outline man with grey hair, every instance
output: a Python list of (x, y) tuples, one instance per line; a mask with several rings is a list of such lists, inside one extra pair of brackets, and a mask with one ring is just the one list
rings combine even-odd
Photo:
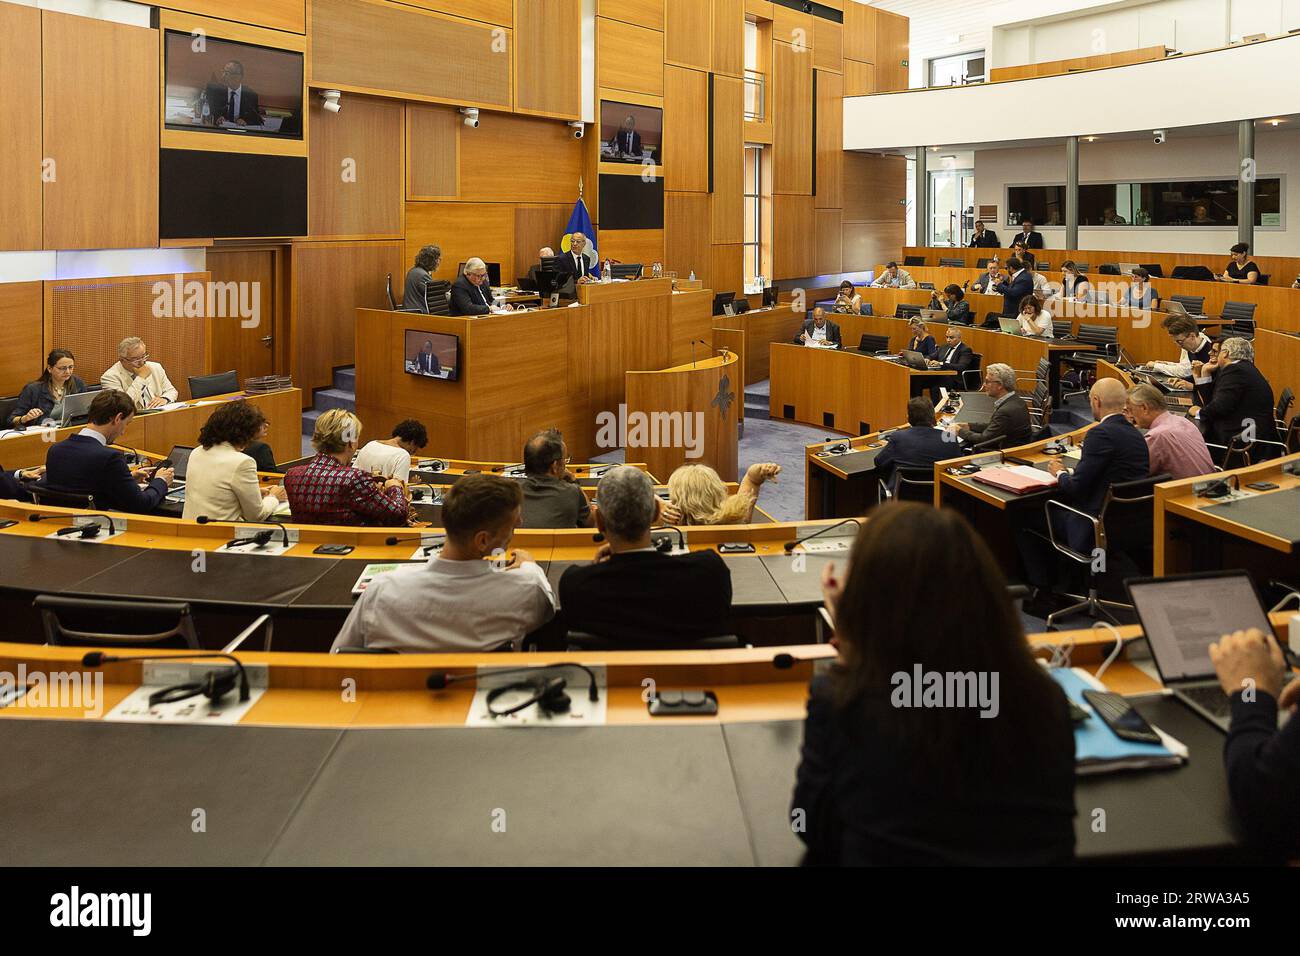
[[(1198, 413), (1207, 441), (1227, 447), (1238, 436), (1244, 441), (1279, 442), (1274, 417), (1275, 408), (1271, 387), (1254, 363), (1254, 350), (1251, 342), (1238, 336), (1224, 341), (1218, 370), (1214, 378), (1214, 387), (1211, 399)], [(1251, 456), (1253, 460), (1273, 458), (1280, 450), (1276, 446), (1256, 446)]]
[(1181, 414), (1175, 415), (1167, 411), (1163, 394), (1151, 384), (1141, 384), (1129, 389), (1126, 412), (1137, 427), (1143, 430), (1149, 453), (1150, 475), (1169, 474), (1176, 480), (1208, 474), (1215, 469), (1204, 439), (1195, 424)]
[(465, 264), (463, 274), (457, 277), (451, 288), (451, 299), (450, 314), (457, 316), (487, 315), (495, 311), (512, 311), (512, 306), (506, 304), (498, 309), (493, 306), (494, 294), (489, 282), (486, 263), (480, 257), (470, 257)]
[(969, 443), (988, 444), (992, 447), (1012, 447), (1028, 443), (1031, 439), (1032, 431), (1028, 406), (1016, 390), (1016, 378), (1014, 370), (1006, 364), (994, 363), (985, 368), (982, 390), (993, 399), (993, 411), (987, 423), (969, 423), (950, 426), (961, 441)]
[(588, 243), (586, 235), (580, 231), (569, 235), (570, 249), (559, 257), (556, 264), (560, 274), (568, 277), (563, 284), (567, 292), (572, 292), (572, 283), (579, 282), (584, 283), (592, 280), (596, 269), (596, 262), (587, 247)]
[(523, 527), (556, 529), (592, 526), (593, 515), (584, 493), (567, 467), (569, 457), (567, 446), (558, 430), (548, 429), (535, 434), (525, 443), (523, 451), (524, 478), (522, 483), (524, 499), (522, 515)]
[(402, 301), (402, 308), (408, 311), (418, 311), (426, 314), (430, 312), (428, 297), (429, 287), (433, 280), (432, 274), (439, 268), (441, 257), (440, 247), (436, 245), (425, 245), (416, 254), (414, 264), (406, 276)]
[(101, 375), (102, 388), (120, 390), (129, 396), (138, 410), (151, 409), (176, 401), (179, 395), (160, 363), (152, 362), (144, 341), (138, 337), (130, 336), (120, 342), (118, 348), (119, 360)]
[(626, 465), (609, 470), (598, 485), (596, 523), (605, 540), (591, 564), (569, 567), (560, 579), (559, 590), (563, 619), (569, 630), (591, 633), (616, 643), (639, 647), (682, 647), (705, 637), (727, 633), (732, 593), (730, 574), (725, 562), (712, 548), (682, 555), (660, 553), (651, 539), (651, 527), (661, 516), (663, 506), (647, 473)]

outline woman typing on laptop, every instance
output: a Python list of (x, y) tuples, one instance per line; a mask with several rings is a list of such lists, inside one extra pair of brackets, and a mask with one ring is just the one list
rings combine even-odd
[(5, 425), (10, 427), (37, 424), (48, 418), (61, 418), (64, 396), (86, 391), (85, 383), (75, 373), (75, 357), (69, 349), (56, 348), (47, 355), (46, 368), (38, 379), (26, 385), (20, 394), (10, 419)]

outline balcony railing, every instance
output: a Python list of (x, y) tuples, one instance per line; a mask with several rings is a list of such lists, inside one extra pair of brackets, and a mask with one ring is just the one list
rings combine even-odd
[(765, 75), (759, 72), (746, 69), (744, 73), (744, 116), (746, 121), (763, 122), (765, 115)]

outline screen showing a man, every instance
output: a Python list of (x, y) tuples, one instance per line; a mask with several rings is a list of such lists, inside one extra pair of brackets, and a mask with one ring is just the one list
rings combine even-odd
[(200, 45), (188, 33), (166, 31), (166, 123), (167, 127), (302, 138), (303, 54), (206, 37)]
[(640, 105), (603, 101), (601, 105), (600, 137), (601, 141), (601, 160), (607, 162), (646, 163), (662, 165), (662, 109)]
[(423, 377), (454, 381), (458, 379), (458, 363), (459, 339), (456, 335), (407, 329), (405, 333), (404, 368), (406, 373)]

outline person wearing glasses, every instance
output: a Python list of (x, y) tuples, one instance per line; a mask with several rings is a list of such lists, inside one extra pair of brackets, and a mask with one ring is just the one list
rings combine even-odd
[(151, 357), (143, 340), (132, 335), (119, 342), (118, 351), (119, 361), (101, 375), (101, 384), (104, 389), (115, 389), (126, 393), (132, 400), (138, 410), (152, 409), (177, 401), (178, 392), (159, 363), (150, 361)]
[(225, 64), (217, 82), (207, 85), (206, 96), (210, 114), (210, 121), (213, 125), (262, 126), (263, 121), (259, 108), (258, 94), (244, 85), (244, 69), (242, 63), (234, 59)]
[(508, 304), (499, 307), (493, 306), (494, 294), (489, 282), (487, 266), (481, 258), (474, 257), (466, 261), (463, 274), (456, 279), (451, 288), (451, 301), (450, 314), (458, 316), (486, 315), (496, 311), (510, 312), (514, 309)]
[(568, 466), (570, 460), (566, 444), (559, 430), (549, 429), (534, 434), (526, 443), (523, 450), (524, 479), (523, 483), (522, 527), (555, 529), (594, 526), (594, 516), (591, 506)]
[(75, 375), (75, 357), (69, 349), (55, 348), (48, 355), (45, 369), (38, 379), (24, 386), (7, 422), (1, 423), (0, 427), (13, 427), (37, 424), (46, 418), (61, 419), (63, 400), (66, 395), (85, 391), (86, 387), (80, 378)]

